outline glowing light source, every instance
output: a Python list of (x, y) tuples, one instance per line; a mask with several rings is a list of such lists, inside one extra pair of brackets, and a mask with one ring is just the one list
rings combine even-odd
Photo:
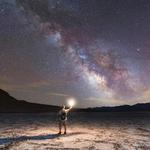
[(75, 105), (75, 99), (74, 98), (70, 98), (69, 100), (68, 98), (68, 104), (71, 108), (72, 107)]

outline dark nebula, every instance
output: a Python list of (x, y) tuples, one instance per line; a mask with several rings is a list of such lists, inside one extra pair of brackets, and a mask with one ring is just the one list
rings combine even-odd
[(13, 95), (18, 98), (40, 103), (60, 105), (65, 102), (66, 97), (76, 97), (79, 107), (97, 106), (108, 105), (133, 104), (139, 102), (148, 102), (150, 97), (150, 80), (149, 76), (150, 72), (150, 27), (150, 1), (148, 0), (97, 0), (11, 0), (0, 0), (0, 55), (0, 88), (7, 90)]

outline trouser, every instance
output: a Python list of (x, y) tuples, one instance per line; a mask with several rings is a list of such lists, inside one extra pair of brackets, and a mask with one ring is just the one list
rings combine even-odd
[(59, 120), (59, 131), (60, 133), (63, 125), (64, 127), (64, 132), (66, 132), (67, 128), (67, 120)]

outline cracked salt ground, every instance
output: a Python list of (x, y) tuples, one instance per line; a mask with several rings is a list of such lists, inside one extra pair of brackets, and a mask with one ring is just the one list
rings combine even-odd
[(34, 118), (31, 126), (28, 121), (29, 120), (25, 120), (21, 124), (18, 117), (18, 122), (16, 126), (14, 123), (12, 127), (5, 122), (5, 126), (0, 129), (0, 148), (10, 150), (68, 150), (76, 150), (80, 149), (87, 150), (150, 150), (150, 123), (149, 114), (145, 114), (145, 119), (140, 118), (140, 116), (135, 119), (128, 117), (128, 119), (122, 118), (118, 120), (111, 114), (113, 119), (109, 120), (100, 118), (96, 118), (91, 121), (81, 114), (79, 119), (78, 117), (79, 113), (75, 118), (69, 122), (68, 131), (67, 135), (57, 135), (58, 130), (57, 126), (57, 122), (49, 118), (50, 120), (48, 123), (43, 121), (41, 122), (36, 120), (34, 124)]

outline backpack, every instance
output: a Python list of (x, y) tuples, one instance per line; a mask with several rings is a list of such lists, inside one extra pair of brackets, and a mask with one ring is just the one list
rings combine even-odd
[(65, 120), (67, 117), (67, 113), (66, 112), (62, 112), (60, 118), (61, 116), (61, 120)]

